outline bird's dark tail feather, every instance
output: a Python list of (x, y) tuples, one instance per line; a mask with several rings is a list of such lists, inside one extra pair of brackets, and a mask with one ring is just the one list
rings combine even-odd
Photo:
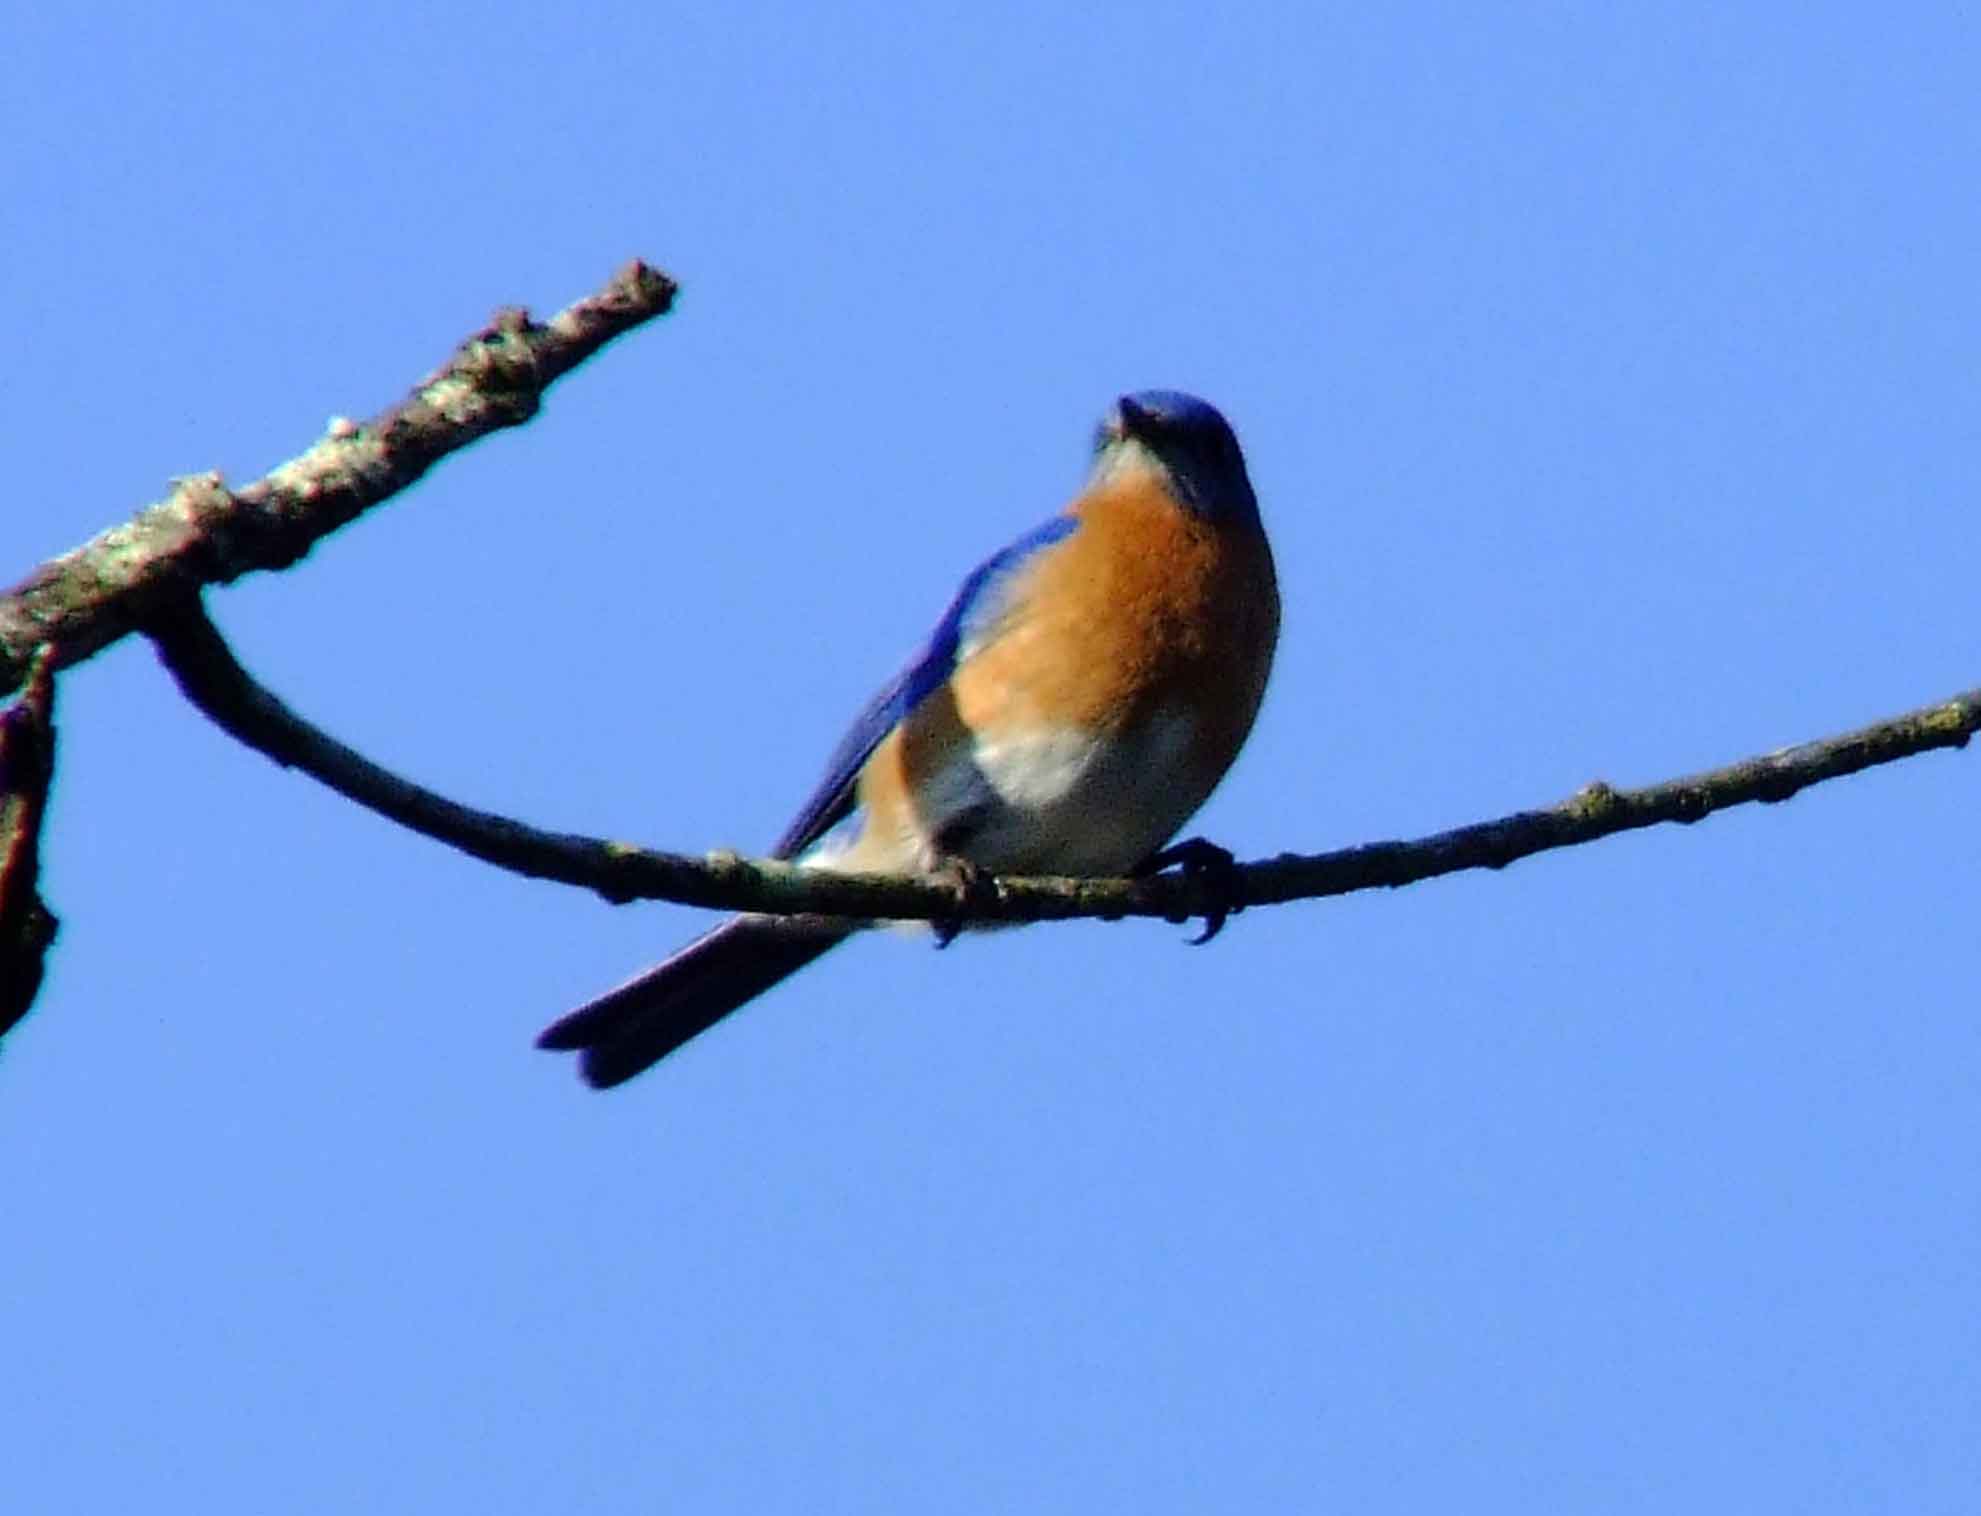
[(732, 918), (650, 969), (562, 1017), (538, 1036), (538, 1048), (581, 1052), (581, 1074), (593, 1088), (607, 1088), (631, 1079), (721, 1019), (845, 940), (852, 930), (846, 922), (816, 918), (784, 918), (745, 915)]

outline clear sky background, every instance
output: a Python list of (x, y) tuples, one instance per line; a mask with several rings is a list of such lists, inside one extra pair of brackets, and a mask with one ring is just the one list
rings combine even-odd
[[(504, 7), (37, 7), (7, 21), (0, 206), (9, 324), (0, 573), (10, 580), (208, 467), (246, 481), (350, 415), (389, 404), (502, 302), (551, 311), (640, 254), (684, 281), (679, 309), (567, 379), (535, 425), (484, 443), (284, 572), (212, 597), (244, 660), (296, 706), (381, 760), (474, 804), (684, 850), (763, 847), (809, 789), (846, 719), (919, 638), (969, 566), (1069, 496), (1096, 416), (1124, 388), (1196, 389), (1239, 427), (1278, 552), (1287, 613), (1275, 681), (1249, 749), (1195, 827), (1249, 856), (1417, 834), (1561, 798), (1592, 778), (1641, 784), (1849, 727), (1981, 683), (1981, 27), (1968, 7), (1465, 5)], [(1057, 925), (935, 951), (891, 936), (845, 950), (612, 1097), (529, 1045), (542, 1023), (690, 935), (703, 918), (514, 879), (395, 829), (223, 738), (130, 642), (67, 674), (46, 887), (64, 930), (42, 1005), (0, 1052), (0, 1439), (11, 1511), (32, 1512), (1973, 1512), (1981, 1482), (1981, 758), (1936, 754), (1764, 807), (1401, 891), (1250, 913), (1204, 950), (1163, 924)]]

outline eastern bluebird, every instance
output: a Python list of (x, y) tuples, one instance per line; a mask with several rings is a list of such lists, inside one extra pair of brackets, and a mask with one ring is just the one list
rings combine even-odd
[[(867, 706), (830, 760), (824, 778), (771, 853), (822, 870), (925, 873), (947, 866), (988, 873), (1117, 876), (1148, 862), (1210, 794), (1236, 756), (1262, 700), (1277, 639), (1279, 608), (1274, 566), (1238, 441), (1217, 409), (1190, 394), (1152, 390), (1119, 398), (1098, 427), (1087, 485), (1064, 512), (995, 554), (968, 576), (923, 649)], [(640, 975), (561, 1018), (538, 1038), (543, 1049), (582, 1050), (582, 1077), (600, 1089), (629, 1079), (841, 942), (865, 923), (826, 917), (735, 916)]]

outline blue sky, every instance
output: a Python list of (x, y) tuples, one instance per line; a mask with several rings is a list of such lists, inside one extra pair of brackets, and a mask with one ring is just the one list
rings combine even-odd
[[(763, 847), (806, 793), (843, 723), (919, 637), (969, 565), (1067, 498), (1094, 418), (1121, 389), (1179, 385), (1212, 397), (1240, 429), (1279, 556), (1286, 630), (1262, 722), (1198, 827), (1246, 856), (1415, 834), (1560, 798), (1591, 778), (1639, 784), (1858, 724), (1978, 684), (1981, 34), (1957, 7), (1300, 6), (508, 8), (48, 8), (10, 21), (0, 203), (10, 297), (8, 577), (213, 466), (242, 481), (400, 393), (501, 302), (552, 310), (637, 253), (683, 279), (679, 311), (572, 376), (532, 427), (480, 445), (301, 564), (212, 598), (243, 659), (298, 707), (377, 758), (474, 804), (679, 849)], [(892, 937), (848, 948), (611, 1098), (528, 1045), (542, 1023), (694, 932), (700, 918), (511, 879), (394, 829), (223, 739), (130, 643), (67, 675), (46, 887), (65, 928), (42, 1005), (0, 1053), (0, 1150), (7, 1158), (0, 1442), (21, 1511), (199, 1511), (1972, 1511), (1981, 1464), (1981, 1019), (1976, 1010), (1977, 760), (1938, 754), (1765, 807), (1407, 890), (1247, 914), (1209, 949), (1160, 924), (1058, 925), (934, 951)]]

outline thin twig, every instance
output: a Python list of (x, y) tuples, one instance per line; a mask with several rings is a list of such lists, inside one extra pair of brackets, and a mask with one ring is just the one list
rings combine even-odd
[(459, 804), (394, 776), (293, 714), (243, 670), (203, 610), (195, 604), (150, 629), (162, 658), (191, 702), (239, 740), (405, 826), (514, 873), (590, 888), (614, 903), (651, 898), (717, 908), (877, 919), (1005, 922), (1136, 916), (1180, 921), (1220, 911), (1404, 885), (1469, 869), (1502, 867), (1520, 858), (1664, 822), (1691, 823), (1736, 804), (1784, 801), (1805, 787), (1938, 748), (1964, 746), (1981, 724), (1981, 689), (1842, 736), (1785, 749), (1694, 776), (1630, 791), (1594, 782), (1560, 804), (1413, 840), (1375, 843), (1319, 855), (1288, 855), (1246, 864), (1214, 879), (1173, 874), (1141, 879), (1000, 878), (962, 891), (953, 880), (830, 874), (723, 853), (697, 858), (541, 829)]
[(635, 261), (594, 294), (539, 325), (520, 310), (503, 311), (401, 402), (367, 422), (335, 421), (322, 441), (252, 484), (230, 492), (215, 473), (178, 480), (167, 499), (39, 568), (0, 598), (0, 694), (19, 686), (38, 647), (53, 644), (57, 669), (91, 656), (205, 585), (229, 582), (252, 570), (287, 568), (321, 538), (415, 481), (442, 457), (497, 429), (525, 422), (537, 411), (546, 387), (615, 338), (670, 309), (677, 287), (669, 277)]

